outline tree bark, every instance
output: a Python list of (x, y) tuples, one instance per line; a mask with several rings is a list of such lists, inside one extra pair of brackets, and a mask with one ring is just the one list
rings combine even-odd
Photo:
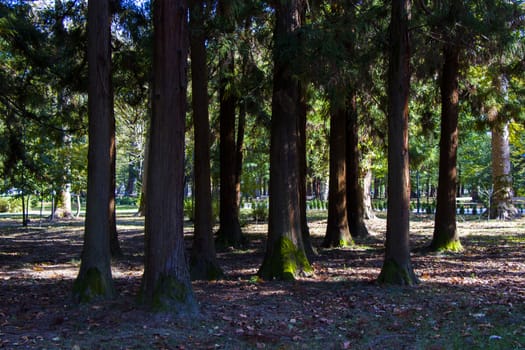
[[(239, 217), (239, 211), (236, 188), (236, 160), (235, 125), (235, 113), (237, 105), (237, 98), (234, 86), (235, 62), (233, 49), (229, 49), (219, 60), (220, 71), (219, 86), (219, 109), (220, 131), (220, 147), (219, 151), (220, 163), (220, 201), (219, 214), (220, 226), (217, 235), (217, 244), (221, 247), (227, 247), (232, 246), (236, 248), (241, 248), (244, 244), (244, 237), (240, 226)], [(219, 10), (222, 16), (227, 19), (231, 19), (232, 14), (229, 3), (224, 0), (219, 1)], [(232, 31), (232, 26), (229, 22), (226, 31)]]
[[(367, 165), (363, 182), (363, 187), (364, 219), (375, 219), (375, 214), (372, 207), (371, 193), (372, 171)], [(368, 229), (367, 232), (368, 234)]]
[(377, 282), (388, 284), (411, 285), (419, 282), (413, 270), (410, 257), (409, 234), (409, 204), (410, 198), (409, 177), (408, 142), (408, 107), (410, 83), (410, 61), (408, 24), (410, 15), (410, 0), (393, 0), (390, 29), (390, 40), (391, 44), (388, 77), (388, 94), (389, 98), (388, 111), (388, 175), (387, 192), (388, 198), (387, 225), (384, 262)]
[(194, 165), (195, 201), (194, 236), (190, 260), (190, 270), (191, 278), (195, 280), (215, 280), (223, 275), (217, 260), (213, 234), (211, 189), (209, 115), (208, 110), (208, 82), (206, 56), (206, 34), (204, 26), (204, 2), (200, 0), (191, 1), (190, 15), (190, 36), (192, 83), (192, 103), (194, 127)]
[(97, 298), (111, 298), (116, 296), (111, 273), (110, 261), (111, 261), (109, 240), (110, 236), (110, 206), (108, 193), (111, 187), (111, 117), (112, 111), (111, 80), (110, 23), (109, 0), (88, 0), (88, 107), (89, 127), (87, 203), (85, 225), (84, 242), (79, 273), (74, 283), (73, 290), (73, 298), (79, 302), (87, 302)]
[(116, 200), (115, 196), (116, 188), (116, 145), (115, 122), (113, 102), (113, 89), (111, 83), (111, 95), (112, 99), (111, 103), (110, 124), (111, 129), (110, 132), (110, 150), (111, 172), (111, 177), (109, 193), (109, 208), (110, 214), (109, 218), (110, 236), (110, 251), (113, 258), (118, 258), (124, 256), (120, 246), (116, 222)]
[(282, 54), (285, 50), (289, 48), (289, 44), (297, 39), (295, 31), (301, 26), (302, 13), (305, 9), (305, 0), (292, 0), (285, 2), (279, 2), (275, 3), (276, 19), (274, 34), (274, 74), (272, 108), (270, 156), (270, 188), (269, 211), (268, 240), (264, 260), (258, 274), (265, 279), (276, 279), (292, 280), (304, 274), (312, 273), (312, 268), (305, 253), (302, 236), (302, 228), (300, 210), (300, 202), (298, 134), (298, 121), (300, 110), (300, 83), (293, 75), (293, 59)]
[(153, 310), (174, 312), (180, 314), (193, 314), (198, 310), (191, 284), (188, 267), (185, 256), (185, 247), (183, 234), (184, 152), (186, 100), (187, 81), (186, 72), (188, 47), (187, 18), (187, 5), (185, 0), (155, 0), (153, 11), (154, 35), (153, 75), (154, 78), (150, 146), (150, 154), (147, 185), (148, 201), (146, 207), (145, 230), (145, 260), (141, 291), (141, 300)]
[(323, 243), (323, 247), (344, 247), (353, 244), (348, 225), (347, 215), (346, 186), (346, 149), (344, 146), (346, 143), (346, 108), (335, 105), (331, 107), (330, 123), (329, 150), (329, 183), (327, 228)]
[(501, 121), (498, 117), (498, 112), (495, 107), (488, 112), (495, 116), (488, 118), (493, 120), (491, 128), (492, 135), (491, 140), (492, 162), (493, 192), (491, 206), (490, 218), (495, 219), (497, 218), (501, 220), (507, 219), (511, 219), (517, 216), (518, 212), (512, 201), (513, 196), (510, 154), (508, 121)]
[(458, 79), (459, 73), (459, 47), (452, 43), (446, 43), (443, 50), (443, 56), (444, 60), (441, 84), (441, 126), (439, 172), (436, 208), (435, 223), (433, 238), (429, 249), (433, 251), (460, 251), (462, 248), (457, 231), (456, 222), (456, 196), (457, 174), (457, 164), (459, 97)]
[(346, 125), (341, 126), (347, 131), (345, 143), (346, 147), (346, 197), (348, 222), (351, 236), (355, 239), (367, 237), (369, 234), (364, 221), (365, 215), (365, 205), (363, 191), (359, 181), (360, 177), (360, 154), (359, 147), (357, 99), (355, 92), (351, 92), (348, 97), (346, 105)]
[(307, 255), (310, 259), (317, 254), (317, 250), (313, 247), (310, 234), (307, 218), (307, 200), (306, 196), (307, 166), (306, 137), (307, 115), (307, 107), (306, 84), (301, 83), (300, 88), (300, 95), (298, 121), (298, 146), (299, 167), (300, 215), (302, 230), (301, 229), (304, 248)]

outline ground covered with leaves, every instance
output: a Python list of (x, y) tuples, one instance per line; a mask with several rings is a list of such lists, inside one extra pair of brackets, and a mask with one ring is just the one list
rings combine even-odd
[[(136, 300), (142, 274), (143, 221), (130, 215), (119, 215), (119, 233), (125, 257), (114, 262), (113, 274), (119, 295), (115, 300), (87, 305), (74, 305), (69, 298), (73, 281), (78, 272), (83, 230), (83, 221), (51, 223), (32, 222), (28, 228), (22, 228), (19, 223), (7, 218), (0, 219), (0, 348), (17, 349), (337, 349), (525, 349), (525, 218), (514, 221), (460, 221), (458, 227), (465, 251), (457, 254), (425, 254), (421, 248), (429, 244), (433, 227), (432, 218), (416, 216), (411, 222), (412, 262), (422, 284), (412, 287), (379, 286), (374, 282), (382, 266), (385, 220), (380, 218), (368, 221), (371, 238), (345, 249), (319, 249), (313, 263), (316, 275), (293, 282), (261, 281), (254, 277), (263, 259), (266, 230), (265, 224), (248, 224), (243, 228), (250, 242), (245, 250), (228, 250), (217, 254), (227, 279), (210, 282), (194, 282), (193, 287), (200, 306), (200, 314), (191, 319), (165, 314), (151, 314), (137, 305)], [(309, 222), (315, 244), (319, 247), (326, 225), (326, 219), (318, 217)], [(188, 223), (185, 233), (190, 246), (192, 229)]]

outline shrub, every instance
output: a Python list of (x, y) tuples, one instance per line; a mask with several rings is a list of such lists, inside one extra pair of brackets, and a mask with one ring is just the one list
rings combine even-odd
[(10, 208), (8, 199), (4, 198), (0, 198), (0, 211), (1, 213), (5, 213), (9, 211)]
[(185, 199), (184, 202), (184, 215), (188, 220), (193, 221), (194, 219), (194, 203), (192, 199)]
[(266, 221), (268, 218), (268, 211), (267, 204), (264, 200), (260, 202), (256, 202), (252, 204), (252, 214), (255, 221)]

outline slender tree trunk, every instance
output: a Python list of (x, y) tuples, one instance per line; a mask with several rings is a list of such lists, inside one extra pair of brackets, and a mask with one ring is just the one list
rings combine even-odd
[(111, 187), (111, 115), (112, 111), (111, 80), (110, 23), (109, 0), (88, 0), (88, 110), (89, 122), (88, 175), (87, 202), (84, 237), (84, 242), (79, 273), (73, 287), (73, 293), (74, 299), (80, 302), (88, 302), (95, 298), (112, 298), (115, 294), (110, 265), (111, 258), (109, 241), (110, 237), (110, 206), (108, 193)]
[(493, 193), (490, 218), (509, 219), (516, 217), (518, 212), (512, 201), (513, 196), (510, 155), (509, 136), (508, 122), (499, 120), (497, 116), (498, 112), (494, 107), (489, 114), (495, 115), (490, 118), (493, 122), (491, 127), (492, 135), (491, 141), (492, 159)]
[(235, 167), (235, 190), (236, 206), (239, 214), (241, 202), (241, 183), (242, 167), (243, 155), (244, 139), (246, 120), (246, 105), (244, 101), (242, 101), (239, 107), (239, 114), (237, 132), (236, 148), (235, 153), (236, 154), (235, 158), (236, 162)]
[(323, 247), (343, 247), (353, 244), (353, 242), (348, 225), (347, 215), (346, 186), (346, 149), (344, 146), (346, 143), (346, 111), (344, 107), (338, 106), (331, 106), (330, 123), (329, 150), (329, 188), (327, 229), (323, 243)]
[(441, 85), (441, 101), (442, 105), (441, 120), (440, 153), (438, 186), (434, 232), (432, 241), (429, 248), (434, 251), (458, 251), (462, 250), (456, 226), (456, 200), (457, 166), (459, 90), (458, 86), (459, 66), (459, 48), (451, 42), (444, 46), (443, 54), (444, 60)]
[[(111, 178), (109, 194), (109, 208), (110, 214), (109, 218), (110, 236), (110, 250), (112, 257), (117, 258), (122, 257), (123, 253), (121, 249), (118, 234), (116, 220), (116, 200), (115, 196), (116, 188), (116, 146), (115, 123), (113, 103), (113, 92), (111, 92), (112, 101), (111, 102), (111, 143), (110, 147), (111, 167)], [(113, 91), (112, 86), (110, 91)]]
[[(232, 246), (236, 248), (242, 247), (244, 243), (244, 237), (241, 230), (239, 219), (239, 208), (237, 204), (236, 181), (236, 160), (235, 125), (235, 113), (238, 99), (234, 87), (235, 63), (233, 50), (229, 50), (220, 58), (219, 101), (220, 137), (220, 205), (219, 212), (220, 226), (217, 235), (217, 244), (221, 247), (227, 247)], [(227, 0), (221, 0), (219, 3), (219, 10), (222, 16), (226, 19), (230, 19), (232, 15), (231, 6)], [(233, 31), (232, 26), (229, 22), (227, 32)]]
[(150, 156), (148, 167), (148, 182), (147, 186), (148, 200), (146, 207), (145, 230), (145, 260), (141, 291), (141, 300), (154, 310), (174, 312), (180, 314), (193, 314), (198, 310), (191, 284), (186, 258), (183, 231), (184, 153), (186, 99), (187, 82), (186, 71), (188, 47), (187, 18), (187, 5), (185, 0), (156, 0), (153, 4), (154, 39), (153, 74), (154, 79), (153, 90), (153, 110), (151, 123)]
[(211, 189), (210, 174), (210, 144), (208, 103), (208, 84), (206, 56), (206, 34), (204, 26), (204, 2), (200, 0), (193, 0), (190, 10), (190, 37), (192, 81), (192, 103), (194, 127), (194, 164), (195, 202), (194, 237), (192, 250), (190, 258), (190, 271), (192, 279), (212, 280), (221, 277), (223, 274), (217, 261), (213, 234)]
[(307, 172), (306, 132), (307, 120), (307, 107), (306, 84), (301, 83), (300, 88), (300, 96), (298, 120), (298, 140), (299, 172), (300, 210), (300, 214), (302, 230), (301, 229), (304, 248), (307, 255), (310, 259), (318, 254), (312, 243), (307, 218), (306, 184)]
[(410, 61), (408, 24), (410, 15), (410, 0), (392, 0), (392, 11), (390, 29), (390, 38), (391, 46), (390, 51), (388, 91), (389, 98), (388, 119), (388, 178), (387, 191), (388, 199), (387, 226), (384, 263), (378, 279), (380, 283), (408, 285), (419, 283), (413, 270), (410, 257), (409, 234), (409, 204), (410, 198), (408, 148), (408, 107), (410, 83)]
[(305, 253), (302, 236), (302, 229), (300, 209), (300, 183), (298, 140), (298, 123), (300, 104), (300, 84), (294, 76), (293, 71), (293, 60), (283, 55), (283, 50), (288, 50), (290, 43), (297, 40), (295, 31), (301, 26), (301, 18), (306, 5), (304, 0), (293, 0), (285, 2), (279, 2), (275, 3), (276, 19), (274, 35), (274, 71), (271, 130), (270, 157), (270, 195), (268, 237), (266, 251), (263, 263), (258, 273), (264, 279), (279, 279), (292, 280), (303, 274), (308, 274), (312, 272), (312, 268)]
[(364, 218), (367, 219), (373, 219), (375, 218), (375, 214), (372, 207), (371, 192), (372, 174), (372, 170), (368, 167), (367, 166), (365, 173), (365, 175), (363, 181), (363, 192), (364, 214)]
[(345, 146), (346, 144), (346, 189), (347, 213), (350, 232), (353, 238), (363, 238), (369, 235), (364, 221), (365, 215), (365, 206), (363, 192), (360, 182), (360, 154), (359, 147), (357, 99), (357, 93), (353, 92), (348, 95), (348, 100), (346, 104), (346, 123), (343, 127), (346, 131)]
[(142, 180), (138, 210), (136, 214), (138, 216), (143, 216), (146, 211), (147, 195), (148, 171), (149, 167), (150, 151), (150, 146), (151, 132), (150, 130), (151, 126), (149, 126), (146, 135), (146, 140), (145, 144), (143, 165)]

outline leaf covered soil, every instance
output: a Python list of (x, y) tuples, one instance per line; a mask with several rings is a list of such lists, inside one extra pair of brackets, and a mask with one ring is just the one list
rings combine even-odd
[[(319, 255), (313, 259), (314, 275), (293, 282), (263, 281), (255, 277), (264, 255), (266, 225), (249, 224), (243, 228), (249, 242), (244, 250), (230, 249), (217, 254), (226, 276), (225, 280), (192, 282), (199, 305), (199, 314), (192, 318), (163, 313), (151, 313), (141, 308), (137, 302), (143, 268), (143, 221), (131, 216), (119, 216), (119, 231), (124, 258), (113, 262), (113, 275), (118, 295), (114, 300), (78, 305), (71, 301), (72, 285), (78, 271), (83, 239), (83, 224), (80, 220), (42, 225), (33, 222), (27, 229), (8, 219), (0, 220), (0, 348), (15, 349), (323, 349), (519, 349), (525, 348), (525, 219), (510, 221), (466, 221), (457, 223), (464, 251), (455, 254), (427, 253), (422, 249), (430, 243), (433, 226), (432, 218), (420, 217), (411, 220), (412, 262), (421, 284), (410, 287), (381, 286), (376, 283), (383, 261), (385, 220), (381, 218), (366, 222), (373, 236), (350, 247), (318, 250)], [(318, 218), (309, 222), (314, 244), (320, 247), (327, 221)], [(186, 227), (187, 244), (191, 247), (192, 226)]]

